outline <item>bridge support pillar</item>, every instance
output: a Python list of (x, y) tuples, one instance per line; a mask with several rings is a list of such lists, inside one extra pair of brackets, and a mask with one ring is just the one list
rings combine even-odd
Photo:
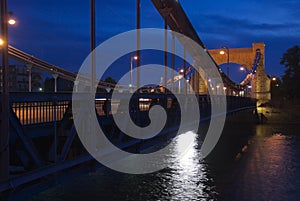
[(57, 90), (57, 82), (58, 74), (54, 74), (52, 75), (54, 79), (54, 91), (56, 94)]
[(265, 59), (264, 55), (265, 44), (263, 43), (254, 43), (253, 46), (253, 51), (255, 51), (258, 49), (260, 50), (262, 55), (257, 68), (256, 71), (256, 73), (253, 80), (252, 81), (252, 88), (251, 97), (257, 99), (257, 106), (263, 103), (267, 102), (271, 100), (270, 85), (270, 79), (267, 75), (265, 71)]
[(78, 80), (75, 80), (74, 83), (75, 92), (78, 92), (78, 88), (79, 82)]

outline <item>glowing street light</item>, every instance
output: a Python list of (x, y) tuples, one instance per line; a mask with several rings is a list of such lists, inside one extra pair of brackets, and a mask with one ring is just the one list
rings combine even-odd
[(136, 55), (130, 58), (130, 85), (128, 86), (132, 87), (133, 86), (132, 83), (132, 77), (133, 63), (134, 59), (136, 62), (138, 60), (138, 56)]
[[(15, 25), (16, 24), (16, 20), (10, 17), (7, 21), (7, 24), (11, 25)], [(3, 46), (7, 40), (6, 40), (2, 38), (0, 38), (0, 46)]]
[(239, 70), (244, 73), (246, 74), (251, 72), (247, 69), (247, 67), (246, 66), (241, 66), (240, 65)]
[(0, 46), (3, 46), (5, 42), (1, 37), (0, 40)]
[(227, 46), (223, 46), (221, 47), (222, 51), (221, 49), (219, 53), (222, 55), (228, 54), (227, 55), (227, 75), (229, 78), (229, 48)]
[(9, 18), (8, 20), (8, 24), (13, 25), (17, 24), (16, 23), (16, 20), (12, 18)]

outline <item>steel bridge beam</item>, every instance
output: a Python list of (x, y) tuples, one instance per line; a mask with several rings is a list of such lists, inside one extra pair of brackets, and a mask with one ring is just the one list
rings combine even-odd
[[(79, 76), (77, 74), (66, 70), (62, 68), (49, 63), (37, 58), (18, 49), (14, 47), (9, 45), (8, 48), (8, 55), (13, 58), (23, 63), (30, 64), (34, 67), (43, 71), (47, 73), (54, 74), (58, 75), (60, 77), (71, 81), (75, 81), (77, 76)], [(108, 83), (101, 81), (99, 81), (99, 83), (98, 87), (103, 88), (114, 88), (115, 86), (114, 84)], [(88, 85), (89, 87), (90, 79), (90, 78), (81, 76), (83, 79), (80, 80), (86, 80), (87, 87)]]
[[(206, 49), (205, 45), (203, 43), (199, 37), (196, 31), (188, 18), (178, 0), (151, 0), (153, 4), (159, 12), (163, 19), (166, 19), (169, 27), (174, 31), (182, 34), (188, 37), (197, 43), (204, 49)], [(225, 85), (235, 90), (240, 90), (241, 86), (232, 81), (229, 77), (222, 72), (219, 71), (220, 73), (223, 81)], [(197, 51), (196, 53), (194, 49), (193, 49), (187, 46), (186, 48), (190, 55), (196, 60)], [(217, 64), (207, 50), (207, 53), (215, 64), (215, 67), (219, 70), (219, 68)], [(200, 72), (202, 77), (204, 72)], [(181, 42), (180, 38), (177, 39)], [(182, 41), (183, 46), (185, 45)]]

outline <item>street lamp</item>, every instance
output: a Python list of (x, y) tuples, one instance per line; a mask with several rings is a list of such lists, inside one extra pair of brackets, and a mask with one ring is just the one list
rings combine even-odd
[[(3, 38), (0, 38), (0, 45), (3, 50), (5, 44), (6, 42), (8, 46), (8, 38), (3, 31), (8, 32), (6, 31), (8, 30), (4, 30), (4, 29), (2, 26), (3, 32), (2, 30), (1, 37)], [(6, 20), (7, 22), (5, 26), (7, 27), (7, 25), (14, 25), (16, 24), (16, 20), (14, 18), (10, 17), (8, 18), (7, 16), (12, 14), (10, 13), (12, 12), (7, 12), (6, 14)], [(5, 20), (4, 18), (3, 16), (3, 20)], [(4, 26), (4, 25), (5, 24), (1, 25)], [(3, 15), (5, 15), (4, 13)], [(6, 34), (7, 36), (7, 33)]]
[(17, 24), (16, 23), (16, 20), (12, 18), (9, 18), (8, 20), (8, 24), (13, 25)]
[(132, 56), (130, 59), (130, 89), (133, 85), (132, 84), (132, 76), (133, 64), (133, 60), (137, 60), (136, 61), (138, 60), (138, 56), (134, 55), (136, 56)]
[(225, 55), (226, 53), (227, 57), (227, 75), (229, 78), (229, 48), (226, 46), (222, 46), (221, 48), (222, 50), (220, 52), (221, 55)]
[(180, 75), (184, 76), (184, 69), (182, 68), (181, 67), (178, 71), (178, 93), (181, 93), (181, 88), (180, 81), (181, 83)]

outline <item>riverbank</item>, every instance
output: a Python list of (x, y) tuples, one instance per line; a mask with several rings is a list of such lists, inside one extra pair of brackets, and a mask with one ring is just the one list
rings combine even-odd
[(261, 110), (266, 119), (265, 123), (270, 124), (300, 124), (300, 104), (298, 100), (293, 100), (295, 101), (287, 101), (283, 102), (277, 101), (272, 101), (270, 105), (266, 107), (262, 107)]

